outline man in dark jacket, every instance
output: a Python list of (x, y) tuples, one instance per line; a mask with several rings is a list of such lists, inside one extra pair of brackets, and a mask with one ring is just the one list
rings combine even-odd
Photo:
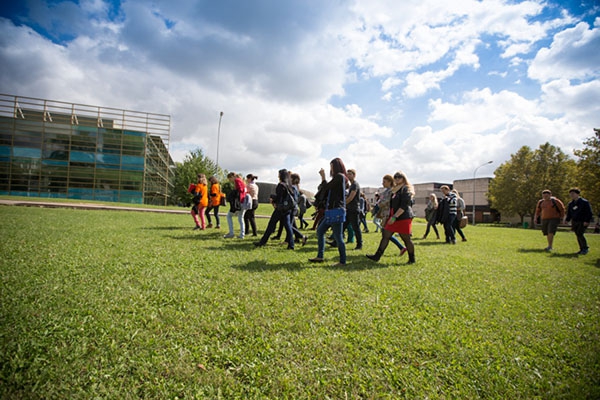
[(572, 201), (568, 204), (566, 218), (566, 222), (571, 222), (571, 229), (576, 234), (580, 250), (577, 254), (584, 255), (588, 253), (589, 249), (584, 234), (587, 228), (593, 220), (593, 214), (591, 206), (588, 200), (580, 197), (580, 190), (577, 188), (572, 188), (569, 192)]

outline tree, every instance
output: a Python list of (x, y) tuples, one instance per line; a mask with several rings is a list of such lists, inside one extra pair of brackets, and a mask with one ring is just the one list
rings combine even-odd
[(517, 153), (512, 155), (510, 160), (499, 166), (494, 173), (495, 177), (490, 183), (488, 195), (493, 208), (498, 210), (505, 215), (519, 215), (522, 224), (526, 215), (530, 215), (532, 227), (537, 202), (540, 198), (542, 189), (550, 189), (558, 198), (567, 199), (570, 178), (576, 173), (576, 163), (571, 159), (556, 146), (546, 143), (534, 152), (527, 146), (523, 146)]
[(589, 200), (596, 211), (600, 208), (600, 130), (595, 130), (595, 136), (588, 139), (583, 143), (585, 147), (581, 150), (575, 150), (574, 154), (578, 157), (577, 168), (577, 179), (573, 181), (573, 186), (578, 186), (582, 191), (582, 195)]
[(495, 177), (490, 182), (488, 197), (491, 203), (491, 206), (505, 215), (518, 215), (521, 219), (521, 224), (525, 216), (530, 212), (531, 208), (530, 203), (535, 200), (536, 193), (539, 192), (531, 184), (533, 173), (533, 164), (532, 162), (534, 154), (528, 146), (524, 146), (519, 149), (517, 153), (512, 155), (510, 160), (500, 165), (494, 172)]
[(177, 163), (176, 166), (174, 190), (174, 196), (177, 202), (180, 202), (186, 204), (190, 202), (192, 197), (187, 191), (190, 183), (195, 183), (197, 180), (197, 174), (202, 173), (208, 177), (215, 175), (219, 172), (217, 176), (221, 175), (220, 169), (218, 170), (216, 163), (204, 155), (201, 149), (196, 149), (187, 154), (182, 163)]

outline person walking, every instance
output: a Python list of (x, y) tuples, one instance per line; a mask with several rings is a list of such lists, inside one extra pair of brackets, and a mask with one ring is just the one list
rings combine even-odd
[(194, 220), (196, 226), (195, 226), (194, 230), (205, 230), (206, 225), (204, 212), (208, 204), (207, 182), (205, 174), (197, 174), (197, 183), (189, 185), (188, 191), (193, 194), (193, 206), (191, 210), (191, 214)]
[(213, 226), (211, 220), (211, 212), (213, 212), (216, 224), (215, 228), (219, 229), (220, 227), (219, 208), (221, 204), (221, 198), (222, 194), (220, 184), (215, 176), (211, 176), (209, 179), (210, 184), (209, 195), (208, 207), (206, 209), (205, 213), (208, 223), (207, 228), (212, 228)]
[(285, 168), (278, 171), (279, 182), (276, 187), (276, 192), (272, 203), (274, 208), (266, 229), (260, 240), (253, 244), (257, 247), (261, 247), (265, 245), (273, 232), (274, 232), (278, 222), (283, 226), (286, 232), (286, 239), (288, 244), (287, 249), (294, 250), (294, 235), (292, 230), (291, 217), (294, 205), (288, 206), (293, 192), (289, 173)]
[(298, 199), (298, 207), (299, 211), (298, 216), (298, 220), (300, 224), (300, 229), (305, 229), (310, 225), (304, 220), (304, 216), (308, 208), (309, 204), (309, 202), (304, 192), (300, 191), (300, 193)]
[(350, 182), (350, 186), (347, 198), (346, 199), (346, 221), (343, 228), (347, 228), (349, 224), (353, 229), (356, 240), (356, 245), (355, 249), (358, 250), (362, 249), (363, 243), (362, 232), (359, 225), (360, 215), (360, 186), (356, 179), (356, 171), (350, 168), (347, 172), (347, 176)]
[[(320, 221), (317, 227), (317, 234), (318, 252), (316, 257), (309, 259), (310, 262), (320, 263), (324, 261), (325, 237), (327, 231), (331, 226), (339, 254), (339, 262), (334, 266), (342, 266), (346, 265), (346, 249), (342, 234), (346, 209), (346, 197), (345, 193), (348, 179), (346, 169), (343, 162), (340, 158), (334, 158), (330, 163), (330, 175), (332, 179), (327, 182), (324, 169), (320, 169), (321, 182), (317, 196), (325, 199), (325, 216)], [(332, 220), (327, 217), (327, 211), (336, 212), (343, 216), (340, 220)]]
[(561, 200), (553, 196), (551, 191), (547, 189), (542, 191), (542, 199), (538, 201), (534, 217), (535, 223), (541, 223), (542, 231), (543, 235), (547, 237), (547, 246), (544, 250), (550, 253), (553, 249), (553, 240), (561, 221), (565, 216), (565, 207)]
[(257, 237), (257, 231), (255, 217), (255, 211), (258, 207), (258, 198), (259, 188), (255, 181), (259, 178), (251, 173), (246, 176), (246, 185), (247, 191), (250, 195), (252, 199), (252, 205), (251, 209), (247, 210), (244, 215), (245, 231), (248, 235), (251, 229), (252, 231), (252, 236)]
[(374, 198), (375, 196), (375, 203), (372, 208), (371, 211), (371, 215), (373, 218), (373, 223), (376, 227), (375, 233), (379, 233), (378, 232), (383, 230), (382, 226), (381, 225), (381, 218), (378, 216), (380, 207), (379, 206), (380, 199), (380, 195), (379, 193), (375, 193)]
[(425, 211), (425, 215), (427, 223), (426, 231), (422, 239), (426, 239), (429, 233), (432, 227), (434, 231), (438, 240), (440, 239), (440, 235), (436, 226), (437, 221), (437, 217), (438, 201), (437, 197), (435, 193), (431, 193), (428, 198), (426, 207)]
[(451, 192), (456, 196), (456, 202), (457, 208), (456, 206), (457, 211), (456, 218), (453, 225), (455, 232), (461, 236), (463, 242), (466, 242), (467, 240), (460, 226), (461, 220), (465, 213), (466, 209), (465, 201), (460, 196), (457, 190), (453, 189)]
[(392, 189), (392, 196), (390, 204), (390, 216), (385, 225), (381, 240), (378, 248), (375, 254), (366, 256), (373, 261), (379, 261), (381, 257), (384, 253), (390, 240), (394, 233), (398, 233), (405, 244), (409, 259), (407, 264), (412, 264), (416, 262), (415, 257), (415, 249), (411, 238), (412, 232), (412, 222), (414, 215), (412, 208), (412, 200), (414, 196), (414, 190), (404, 173), (399, 171), (394, 174), (394, 186)]
[(236, 215), (240, 226), (240, 233), (238, 238), (243, 239), (245, 235), (244, 218), (245, 211), (241, 206), (242, 203), (247, 193), (246, 186), (240, 176), (233, 172), (231, 172), (227, 175), (227, 179), (234, 184), (234, 190), (229, 193), (227, 200), (230, 204), (230, 209), (227, 215), (227, 219), (229, 231), (223, 238), (231, 238), (235, 237), (234, 233), (233, 216)]
[[(381, 222), (382, 227), (381, 231), (382, 237), (384, 233), (384, 228), (387, 222), (390, 217), (390, 204), (392, 196), (392, 188), (394, 185), (394, 179), (391, 175), (387, 174), (382, 178), (382, 185), (384, 188), (380, 195), (380, 198), (378, 204), (378, 218)], [(400, 251), (400, 256), (404, 255), (407, 250), (405, 246), (393, 235), (389, 239)]]
[(443, 185), (440, 189), (444, 195), (442, 202), (438, 207), (438, 222), (442, 223), (444, 227), (446, 244), (456, 244), (454, 222), (457, 216), (457, 200), (455, 194), (451, 192), (449, 186)]
[(580, 196), (580, 188), (572, 188), (569, 192), (571, 199), (567, 207), (566, 222), (570, 222), (572, 231), (575, 233), (580, 250), (577, 254), (580, 255), (586, 255), (589, 251), (587, 241), (584, 235), (586, 230), (593, 220), (593, 212), (589, 201)]

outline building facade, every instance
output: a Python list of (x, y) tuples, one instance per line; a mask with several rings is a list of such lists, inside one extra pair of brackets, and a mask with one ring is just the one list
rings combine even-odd
[(490, 203), (487, 194), (489, 190), (489, 185), (492, 178), (487, 177), (486, 177), (472, 179), (456, 180), (454, 182), (454, 188), (458, 191), (460, 196), (464, 199), (467, 209), (465, 215), (469, 217), (469, 222), (472, 223), (474, 219), (476, 223), (489, 223), (497, 221), (498, 217), (498, 214), (496, 210), (490, 208)]
[(169, 204), (174, 175), (174, 165), (168, 150), (170, 135), (170, 116), (48, 100), (0, 94), (0, 194), (17, 196), (95, 200), (113, 202), (165, 205)]

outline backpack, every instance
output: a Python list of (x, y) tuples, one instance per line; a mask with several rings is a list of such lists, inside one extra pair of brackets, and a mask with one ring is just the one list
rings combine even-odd
[(252, 199), (251, 195), (247, 193), (244, 198), (242, 202), (240, 204), (240, 209), (245, 211), (251, 209), (252, 207)]
[[(277, 209), (280, 211), (285, 212), (289, 212), (293, 210), (297, 207), (297, 198), (287, 186), (286, 188), (286, 195), (281, 203), (277, 205)], [(291, 189), (294, 191), (295, 193), (295, 189)]]

